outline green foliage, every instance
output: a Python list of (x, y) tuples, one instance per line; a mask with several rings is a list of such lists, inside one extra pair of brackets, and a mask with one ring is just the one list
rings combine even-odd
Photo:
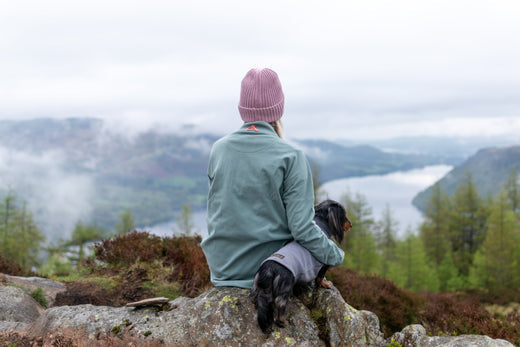
[(55, 253), (50, 255), (46, 262), (41, 265), (38, 269), (38, 274), (46, 276), (66, 276), (72, 273), (74, 269), (69, 259), (62, 254)]
[(379, 272), (383, 277), (389, 276), (391, 263), (396, 261), (396, 256), (395, 252), (397, 243), (396, 242), (396, 238), (398, 222), (393, 217), (391, 208), (388, 203), (383, 211), (382, 218), (376, 225), (377, 244), (379, 252), (381, 253), (381, 268)]
[(0, 253), (5, 258), (19, 265), (23, 271), (28, 271), (34, 266), (38, 265), (38, 255), (40, 248), (40, 244), (44, 239), (44, 235), (40, 232), (33, 219), (32, 213), (27, 208), (26, 203), (19, 204), (16, 196), (10, 190), (5, 197), (0, 200)]
[(135, 221), (131, 211), (127, 209), (121, 213), (120, 217), (120, 221), (116, 224), (115, 229), (117, 234), (120, 235), (128, 233), (135, 230)]
[(432, 191), (426, 203), (424, 214), (424, 222), (420, 225), (419, 234), (425, 248), (426, 253), (435, 266), (439, 266), (448, 252), (451, 252), (450, 232), (448, 219), (451, 203), (447, 194), (443, 192), (440, 184), (436, 183), (432, 188)]
[(511, 170), (506, 182), (504, 185), (504, 189), (507, 195), (507, 198), (511, 207), (512, 211), (516, 213), (520, 213), (520, 191), (519, 176), (517, 171), (514, 166)]
[(438, 290), (438, 279), (435, 271), (428, 263), (427, 257), (423, 245), (418, 236), (414, 235), (410, 230), (407, 230), (407, 234), (404, 240), (399, 241), (396, 248), (396, 260), (395, 265), (392, 269), (389, 278), (393, 280), (400, 286), (414, 291), (429, 290)]
[(402, 347), (402, 345), (394, 339), (392, 338), (389, 343), (387, 343), (386, 347)]
[(474, 182), (471, 173), (467, 172), (465, 180), (456, 188), (453, 199), (449, 216), (450, 226), (450, 239), (452, 247), (454, 262), (460, 274), (467, 276), (473, 261), (473, 256), (484, 240), (486, 229), (487, 208), (477, 190)]
[(77, 254), (77, 258), (72, 259), (80, 263), (86, 258), (85, 250), (86, 244), (101, 240), (105, 236), (106, 232), (95, 224), (87, 225), (83, 224), (82, 221), (78, 221), (72, 234), (70, 240), (66, 241), (63, 245), (65, 247), (78, 246)]
[(347, 236), (343, 246), (345, 251), (344, 265), (363, 273), (375, 273), (379, 267), (380, 259), (380, 255), (377, 250), (376, 245), (376, 239), (374, 233), (374, 220), (372, 216), (372, 210), (367, 201), (366, 197), (359, 193), (354, 197), (348, 192), (341, 197), (340, 201), (345, 207), (350, 220), (353, 225)]
[(497, 197), (493, 204), (491, 213), (487, 221), (487, 233), (481, 248), (477, 252), (471, 273), (471, 278), (474, 285), (478, 288), (517, 288), (520, 284), (520, 280), (517, 276), (520, 266), (517, 262), (517, 255), (520, 250), (520, 233), (519, 224), (512, 209), (512, 205), (508, 202), (508, 196), (506, 191), (501, 191)]
[(48, 307), (48, 302), (47, 297), (46, 299), (43, 289), (40, 287), (38, 287), (35, 289), (30, 293), (31, 297), (43, 307), (46, 308)]
[(193, 220), (193, 212), (189, 204), (184, 204), (177, 218), (177, 228), (173, 230), (180, 235), (189, 236), (194, 236), (199, 231), (195, 227)]

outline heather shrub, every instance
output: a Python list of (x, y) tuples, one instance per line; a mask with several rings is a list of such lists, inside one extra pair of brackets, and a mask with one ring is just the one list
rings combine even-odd
[(118, 235), (113, 238), (104, 240), (94, 245), (94, 252), (96, 259), (114, 265), (130, 265), (139, 260), (145, 262), (160, 258), (163, 254), (163, 246), (160, 237), (146, 232), (133, 231), (122, 235)]
[(209, 269), (203, 252), (200, 246), (201, 236), (193, 236), (159, 237), (146, 232), (135, 231), (108, 239), (94, 245), (94, 251), (95, 259), (111, 266), (109, 267), (100, 265), (91, 259), (82, 264), (93, 273), (115, 276), (123, 276), (125, 281), (135, 273), (139, 274), (138, 278), (142, 283), (141, 288), (146, 289), (160, 288), (170, 294), (180, 292), (179, 294), (192, 297), (210, 287), (210, 280)]
[(340, 267), (330, 269), (327, 273), (327, 278), (331, 280), (347, 302), (358, 309), (367, 310), (373, 312), (379, 317), (382, 330), (387, 338), (397, 331), (401, 331), (406, 326), (415, 322), (417, 314), (417, 307), (421, 300), (417, 294), (398, 288), (394, 283), (375, 275), (365, 275), (359, 274), (353, 270)]
[(425, 299), (420, 311), (418, 322), (424, 326), (429, 334), (434, 335), (451, 334), (449, 335), (480, 334), (487, 335), (493, 338), (499, 338), (507, 340), (517, 345), (520, 345), (520, 316), (516, 311), (501, 319), (497, 319), (482, 306), (478, 296), (474, 295), (462, 294), (459, 295), (447, 293), (423, 293)]
[(163, 265), (173, 265), (174, 269), (171, 276), (171, 280), (178, 281), (182, 284), (182, 289), (187, 295), (192, 296), (196, 295), (203, 289), (207, 288), (210, 284), (210, 273), (205, 256), (200, 246), (201, 238), (200, 236), (189, 237), (185, 236), (183, 237), (166, 238), (163, 240), (165, 248), (165, 257)]
[(4, 273), (10, 275), (16, 276), (20, 276), (23, 275), (23, 271), (21, 267), (18, 264), (11, 260), (4, 258), (0, 252), (0, 273)]

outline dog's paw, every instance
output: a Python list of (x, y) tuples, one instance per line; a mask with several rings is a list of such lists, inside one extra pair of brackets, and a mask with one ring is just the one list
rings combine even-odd
[(332, 283), (324, 279), (322, 279), (320, 285), (322, 288), (331, 289), (332, 285)]
[(281, 328), (285, 328), (286, 324), (286, 320), (284, 319), (276, 319), (275, 322), (276, 325)]

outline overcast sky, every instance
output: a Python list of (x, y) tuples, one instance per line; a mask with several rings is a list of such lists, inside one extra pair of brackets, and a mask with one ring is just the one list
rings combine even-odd
[(123, 131), (159, 126), (163, 129), (193, 128), (218, 133), (233, 132), (241, 123), (237, 108), (241, 79), (251, 67), (269, 67), (278, 72), (286, 98), (284, 121), (287, 137), (347, 138), (359, 140), (407, 135), (520, 135), (520, 0), (492, 0), (328, 1), (265, 0), (259, 1), (196, 0), (184, 1), (107, 1), (0, 0), (0, 119), (26, 119), (42, 117), (99, 117)]

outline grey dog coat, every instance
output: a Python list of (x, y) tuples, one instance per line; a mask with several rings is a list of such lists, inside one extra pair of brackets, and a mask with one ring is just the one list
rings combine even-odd
[[(291, 241), (265, 260), (262, 264), (268, 261), (274, 261), (280, 264), (289, 270), (294, 276), (296, 282), (310, 282), (314, 280), (323, 266), (323, 264), (316, 259), (310, 252), (296, 241)], [(330, 238), (330, 232), (327, 224), (319, 218), (314, 218), (314, 220), (323, 232)]]

